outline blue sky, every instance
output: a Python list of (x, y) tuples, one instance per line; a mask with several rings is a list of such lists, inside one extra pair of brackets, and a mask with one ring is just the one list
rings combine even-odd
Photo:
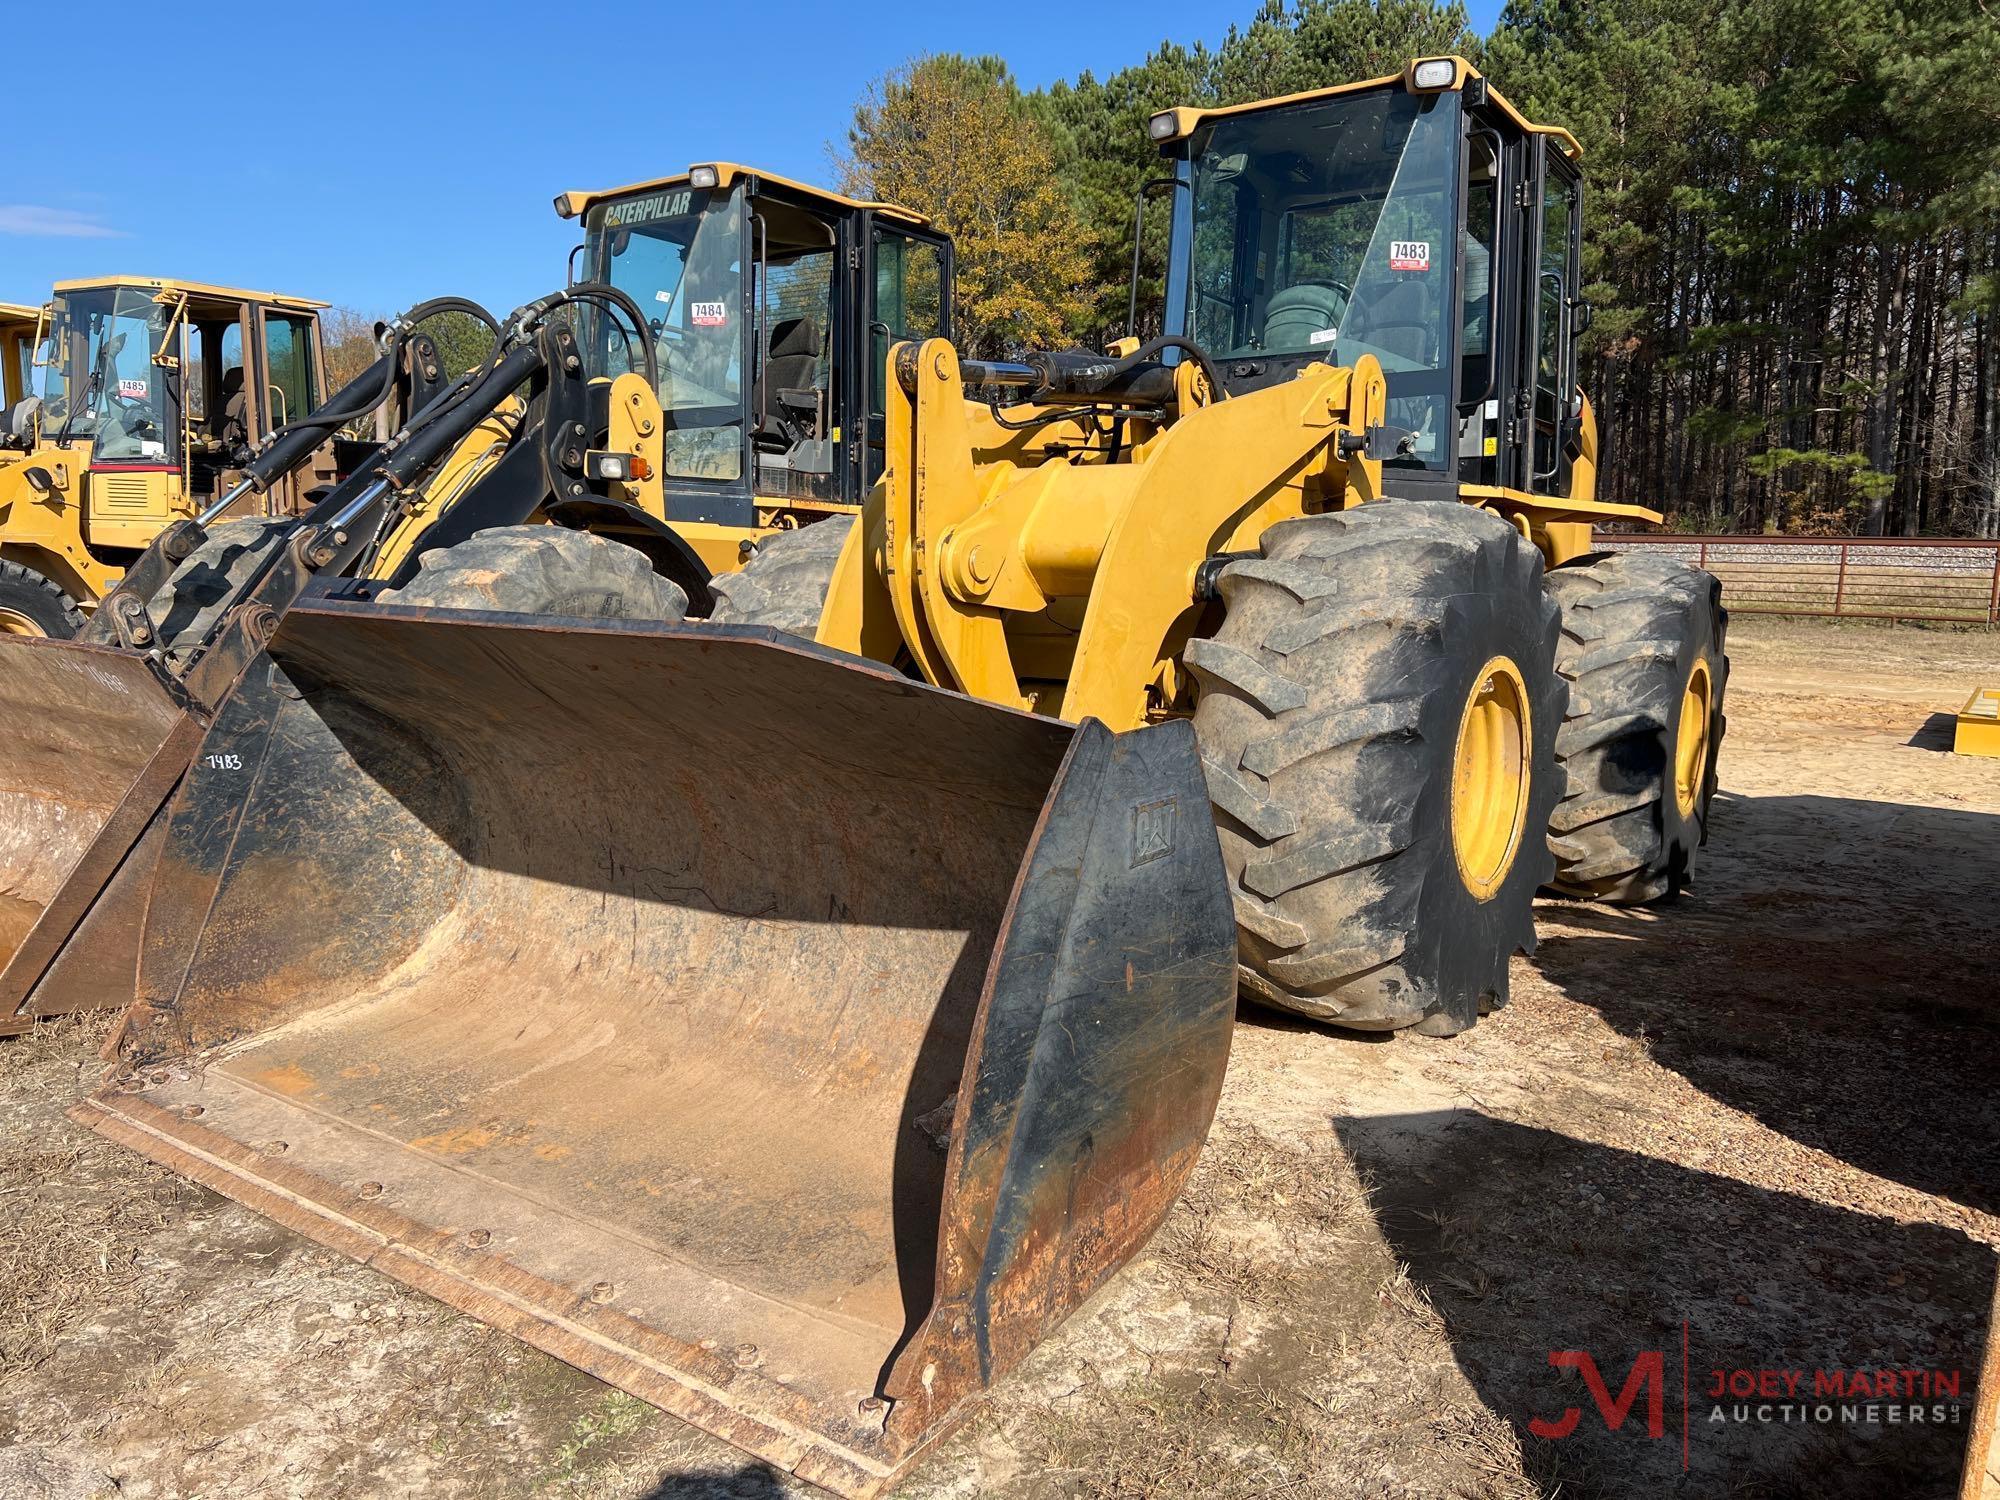
[[(912, 56), (943, 50), (1004, 55), (1027, 87), (1135, 61), (1162, 38), (1213, 43), (1256, 11), (1256, 0), (1090, 0), (1058, 7), (978, 6), (922, 0), (666, 4), (497, 1), (463, 8), (409, 3), (134, 5), (112, 0), (81, 25), (62, 6), (30, 5), (9, 11), (8, 55), (63, 59), (64, 88), (35, 94), (0, 177), (0, 300), (40, 301), (54, 279), (111, 272), (187, 277), (313, 295), (377, 315), (442, 292), (470, 295), (502, 311), (561, 282), (573, 231), (551, 211), (555, 193), (658, 175), (704, 159), (736, 159), (809, 180), (827, 179), (827, 143), (839, 141), (865, 82)], [(252, 78), (237, 86), (226, 71), (236, 48), (259, 60)], [(1500, 0), (1474, 0), (1473, 25), (1490, 27)]]

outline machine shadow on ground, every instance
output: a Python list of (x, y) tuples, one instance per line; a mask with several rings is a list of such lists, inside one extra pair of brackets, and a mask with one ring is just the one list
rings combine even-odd
[(666, 1476), (636, 1496), (634, 1500), (783, 1500), (798, 1493), (797, 1488), (788, 1488), (773, 1468), (763, 1463), (751, 1463), (730, 1472)]
[[(1380, 1228), (1442, 1316), (1458, 1363), (1489, 1408), (1514, 1424), (1529, 1475), (1566, 1495), (1690, 1492), (1763, 1498), (1949, 1493), (1963, 1456), (1995, 1257), (1989, 1248), (1952, 1230), (1855, 1213), (1464, 1109), (1332, 1122), (1354, 1163), (1381, 1185), (1372, 1201)], [(1716, 1370), (1778, 1371), (1838, 1369), (1962, 1371), (1958, 1414), (1935, 1426), (1733, 1421), (1736, 1403), (1706, 1400)], [(1551, 1351), (1588, 1351), (1614, 1403), (1640, 1357), (1657, 1352), (1663, 1378), (1661, 1435), (1648, 1436), (1649, 1391), (1640, 1391), (1620, 1430), (1611, 1431), (1581, 1376), (1550, 1367)], [(1535, 1436), (1532, 1419), (1558, 1420), (1573, 1406), (1581, 1413), (1572, 1433), (1557, 1440)], [(1683, 1323), (1687, 1324), (1686, 1465), (1683, 1471)]]
[[(1795, 1140), (1870, 1173), (1990, 1214), (2000, 1208), (2000, 1106), (1992, 1087), (1993, 1058), (2000, 1049), (2000, 1003), (1991, 986), (1992, 877), (2000, 847), (2000, 814), (1817, 796), (1734, 797), (1717, 809), (1722, 826), (1705, 854), (1697, 888), (1658, 914), (1567, 904), (1543, 910), (1544, 937), (1533, 960), (1541, 975), (1708, 1095)], [(1691, 969), (1712, 981), (1698, 993), (1686, 985)]]

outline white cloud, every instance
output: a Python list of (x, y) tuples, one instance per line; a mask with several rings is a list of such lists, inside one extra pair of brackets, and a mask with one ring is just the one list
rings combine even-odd
[(123, 237), (125, 232), (104, 224), (91, 215), (52, 206), (25, 204), (0, 204), (0, 234), (53, 237), (98, 238)]

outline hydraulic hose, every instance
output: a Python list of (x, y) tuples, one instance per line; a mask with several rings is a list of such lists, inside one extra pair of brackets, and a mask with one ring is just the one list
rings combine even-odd
[(244, 478), (202, 512), (196, 522), (205, 528), (245, 496), (263, 493), (302, 462), (338, 427), (377, 408), (393, 394), (403, 344), (417, 325), (432, 317), (455, 311), (485, 324), (499, 339), (501, 327), (488, 310), (469, 299), (449, 295), (424, 301), (390, 322), (383, 334), (381, 356), (313, 413), (277, 428), (247, 464)]
[(1198, 343), (1180, 335), (1164, 334), (1146, 343), (1119, 363), (1129, 367), (1152, 359), (1170, 347), (1179, 348), (1195, 362), (1207, 381), (1213, 400), (1225, 399), (1229, 394), (1222, 384), (1219, 373), (1210, 356)]

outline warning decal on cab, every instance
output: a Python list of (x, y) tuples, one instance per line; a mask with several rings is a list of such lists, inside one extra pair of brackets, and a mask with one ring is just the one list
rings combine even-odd
[(1429, 271), (1431, 262), (1431, 248), (1429, 242), (1419, 241), (1396, 240), (1391, 242), (1389, 256), (1389, 268), (1393, 271)]
[(690, 313), (692, 325), (702, 327), (718, 327), (726, 324), (726, 304), (722, 301), (696, 302), (691, 303)]

